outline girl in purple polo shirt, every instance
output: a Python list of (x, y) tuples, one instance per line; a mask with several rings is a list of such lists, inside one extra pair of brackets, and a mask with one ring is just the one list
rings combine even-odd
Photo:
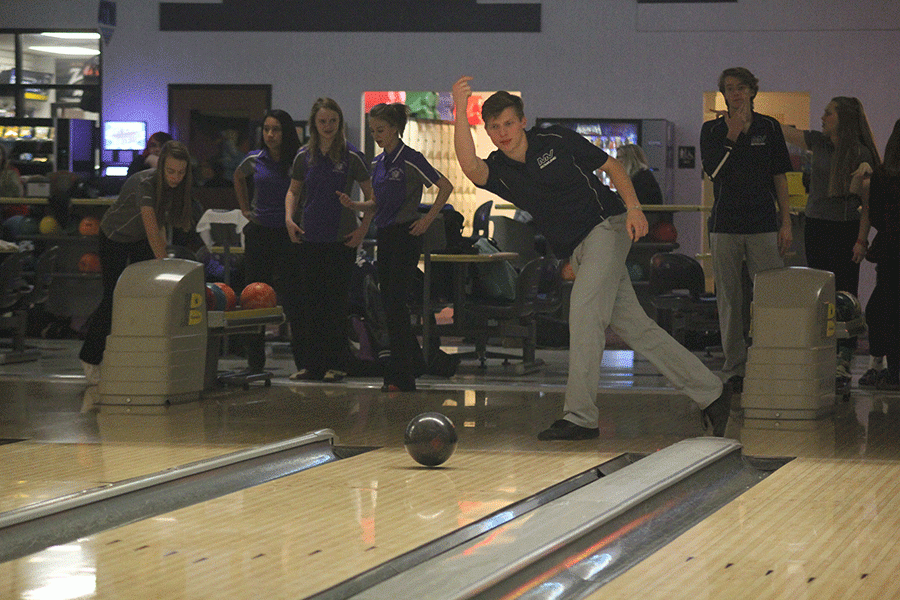
[(310, 116), (310, 141), (301, 148), (294, 161), (291, 172), (291, 182), (285, 197), (285, 222), (291, 241), (300, 245), (301, 333), (306, 349), (303, 365), (290, 379), (299, 380), (339, 381), (344, 377), (349, 356), (349, 350), (346, 333), (350, 279), (357, 249), (361, 243), (373, 217), (369, 211), (360, 225), (357, 211), (348, 200), (355, 181), (368, 202), (372, 201), (373, 191), (365, 159), (362, 153), (346, 141), (343, 114), (338, 104), (330, 98), (319, 98), (313, 105)]
[[(414, 391), (416, 374), (424, 369), (422, 352), (410, 325), (410, 312), (407, 302), (422, 248), (422, 236), (439, 213), (453, 189), (451, 182), (431, 166), (422, 154), (404, 144), (400, 139), (408, 118), (408, 107), (400, 103), (375, 105), (369, 112), (369, 127), (375, 142), (385, 151), (372, 162), (372, 179), (375, 192), (375, 224), (377, 228), (378, 269), (379, 283), (386, 315), (390, 343), (391, 359), (386, 368), (383, 391)], [(436, 185), (438, 189), (436, 201), (423, 216), (419, 211), (423, 187)]]
[[(266, 112), (262, 129), (260, 148), (249, 153), (235, 171), (234, 186), (240, 209), (249, 222), (244, 229), (245, 243), (245, 278), (247, 282), (263, 282), (272, 286), (276, 291), (290, 326), (292, 352), (297, 370), (303, 367), (304, 348), (301, 333), (302, 326), (299, 279), (300, 259), (299, 246), (291, 241), (285, 225), (285, 197), (291, 181), (291, 166), (300, 146), (300, 141), (292, 118), (286, 111), (275, 109)], [(265, 365), (264, 333), (245, 335), (249, 372), (261, 372)], [(248, 183), (252, 178), (252, 198)]]

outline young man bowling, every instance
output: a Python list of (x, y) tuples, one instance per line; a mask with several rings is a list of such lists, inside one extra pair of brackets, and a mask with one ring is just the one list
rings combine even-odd
[[(497, 92), (483, 103), (482, 116), (488, 136), (498, 149), (484, 159), (477, 157), (467, 118), (467, 102), (472, 93), (469, 76), (459, 78), (452, 90), (456, 111), (454, 148), (463, 173), (477, 186), (488, 190), (531, 214), (536, 225), (559, 257), (568, 257), (576, 276), (569, 304), (570, 362), (563, 417), (538, 434), (539, 440), (579, 440), (599, 437), (599, 411), (596, 400), (606, 330), (608, 326), (634, 350), (642, 354), (680, 391), (692, 398), (701, 409), (705, 420), (716, 436), (723, 436), (730, 412), (730, 389), (697, 358), (650, 319), (638, 301), (624, 263), (632, 242), (647, 234), (648, 226), (627, 173), (619, 162), (575, 132), (561, 127), (527, 130), (522, 99), (507, 92)], [(607, 188), (593, 172), (598, 169), (606, 173), (618, 194)]]

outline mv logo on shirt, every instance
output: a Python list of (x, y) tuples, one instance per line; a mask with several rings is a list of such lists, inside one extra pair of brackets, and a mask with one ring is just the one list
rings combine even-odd
[(542, 169), (548, 165), (556, 159), (554, 155), (554, 150), (550, 150), (550, 151), (541, 156), (537, 157), (537, 162), (540, 169)]
[(388, 180), (395, 181), (400, 181), (403, 177), (403, 173), (402, 169), (398, 168), (392, 168), (388, 173)]

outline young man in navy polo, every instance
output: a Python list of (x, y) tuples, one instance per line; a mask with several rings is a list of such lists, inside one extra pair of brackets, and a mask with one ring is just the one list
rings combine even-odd
[(792, 236), (786, 172), (793, 170), (780, 123), (773, 118), (753, 111), (753, 101), (759, 89), (757, 78), (746, 68), (737, 67), (724, 70), (719, 79), (719, 89), (726, 101), (727, 113), (714, 120), (705, 122), (701, 130), (700, 147), (703, 168), (714, 184), (714, 202), (708, 224), (721, 336), (725, 361), (721, 373), (735, 392), (742, 391), (747, 358), (744, 324), (742, 270), (745, 260), (752, 281), (757, 272), (784, 267), (782, 256), (791, 246)]
[[(716, 436), (723, 436), (730, 410), (730, 390), (702, 362), (659, 327), (640, 306), (624, 263), (632, 242), (647, 234), (648, 226), (630, 180), (620, 163), (573, 131), (559, 127), (525, 130), (526, 121), (521, 99), (506, 92), (498, 92), (483, 102), (482, 115), (489, 138), (498, 148), (485, 160), (477, 157), (466, 113), (472, 77), (462, 77), (452, 86), (456, 112), (454, 147), (463, 172), (473, 183), (528, 211), (558, 257), (568, 257), (576, 276), (570, 300), (570, 362), (563, 417), (538, 434), (540, 440), (575, 440), (596, 438), (599, 434), (596, 400), (606, 328), (611, 327), (631, 348), (645, 356), (674, 386), (695, 400)], [(593, 171), (604, 170), (617, 190), (618, 195), (602, 184)]]

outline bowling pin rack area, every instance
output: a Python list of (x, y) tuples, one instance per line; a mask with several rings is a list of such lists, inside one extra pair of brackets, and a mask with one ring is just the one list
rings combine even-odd
[[(555, 485), (309, 597), (317, 600), (419, 597), (436, 598), (501, 598), (511, 594), (525, 598), (545, 598), (551, 588), (554, 598), (582, 597), (624, 572), (726, 504), (787, 462), (779, 459), (752, 459), (742, 456), (740, 443), (722, 438), (689, 439), (649, 455), (624, 454)], [(288, 440), (241, 451), (36, 504), (0, 514), (0, 562), (20, 558), (58, 544), (182, 508), (341, 459), (349, 459), (372, 448), (342, 448), (331, 430), (321, 430)], [(515, 543), (495, 543), (512, 534)]]

